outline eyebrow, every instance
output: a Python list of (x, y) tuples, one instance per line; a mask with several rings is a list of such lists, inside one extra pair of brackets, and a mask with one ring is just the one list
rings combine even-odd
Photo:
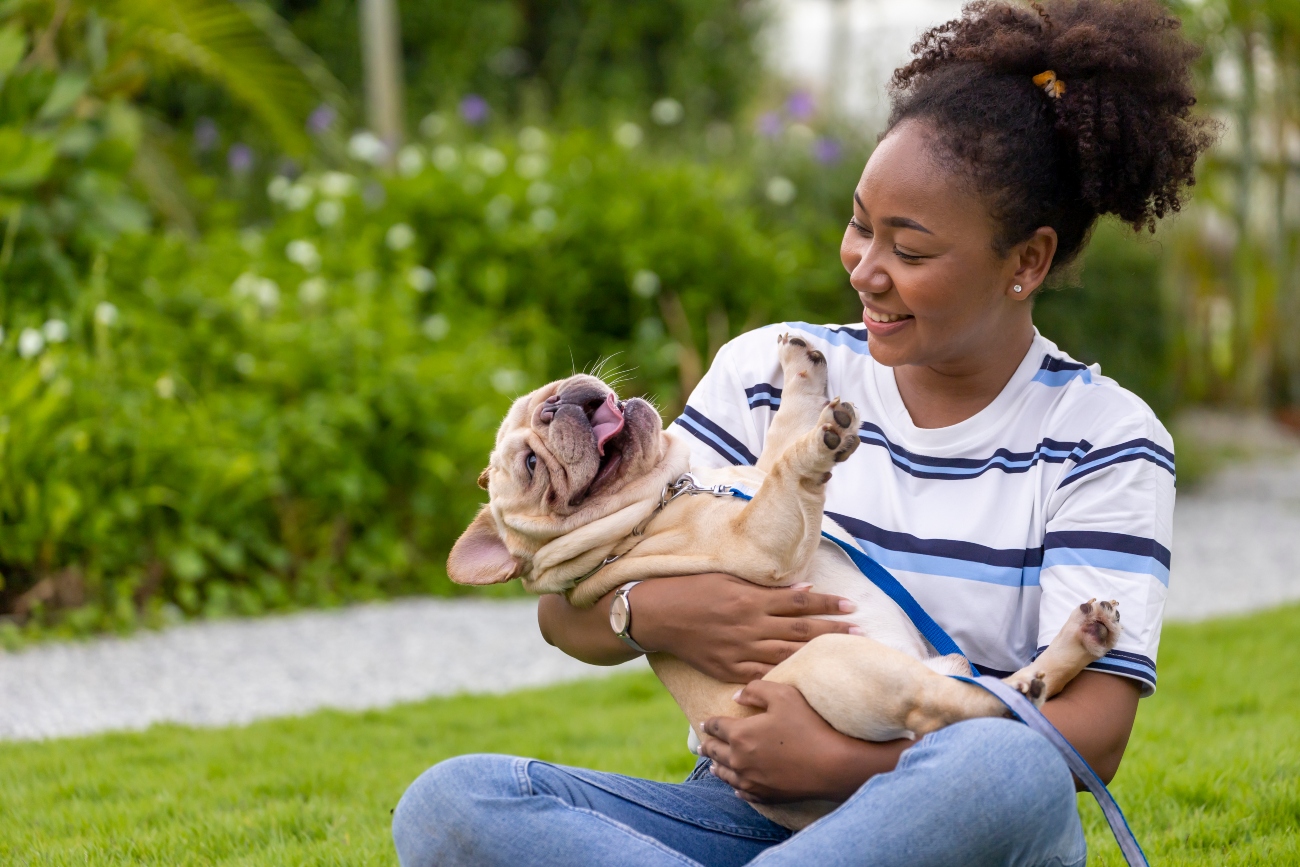
[[(931, 231), (917, 221), (904, 217), (889, 217), (881, 219), (881, 223), (892, 228), (904, 228), (916, 230), (924, 233), (934, 235)], [(854, 200), (864, 212), (870, 213), (855, 190), (854, 196)]]

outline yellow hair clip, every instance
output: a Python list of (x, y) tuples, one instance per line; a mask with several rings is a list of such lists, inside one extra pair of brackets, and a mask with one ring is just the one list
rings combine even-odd
[(1060, 98), (1065, 92), (1066, 88), (1064, 82), (1058, 79), (1054, 71), (1048, 70), (1033, 77), (1032, 81), (1037, 86), (1044, 90), (1045, 93), (1053, 98)]

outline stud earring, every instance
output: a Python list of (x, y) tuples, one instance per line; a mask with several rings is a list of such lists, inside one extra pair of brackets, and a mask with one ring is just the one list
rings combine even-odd
[(1016, 293), (1020, 293), (1023, 291), (1023, 287), (1019, 284), (1015, 284), (1012, 290)]

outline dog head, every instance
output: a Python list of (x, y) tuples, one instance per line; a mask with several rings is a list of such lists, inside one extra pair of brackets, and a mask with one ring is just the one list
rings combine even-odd
[(490, 501), (456, 543), (448, 559), (448, 575), (460, 584), (492, 584), (520, 577), (530, 591), (532, 557), (544, 544), (649, 497), (657, 498), (664, 482), (662, 465), (668, 449), (660, 415), (647, 401), (637, 398), (620, 400), (614, 390), (596, 377), (583, 374), (553, 382), (515, 401), (499, 430), (489, 462), (478, 483), (489, 492)]

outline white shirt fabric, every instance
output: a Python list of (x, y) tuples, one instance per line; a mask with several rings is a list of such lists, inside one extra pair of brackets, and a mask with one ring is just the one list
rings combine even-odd
[(1075, 606), (1092, 598), (1118, 601), (1123, 631), (1116, 648), (1089, 668), (1139, 680), (1144, 697), (1155, 692), (1157, 652), (1169, 577), (1175, 485), (1173, 440), (1144, 402), (1092, 367), (1076, 362), (1038, 333), (1023, 361), (998, 397), (977, 415), (944, 429), (916, 428), (900, 396), (892, 369), (872, 361), (865, 328), (792, 322), (759, 328), (724, 345), (675, 424), (688, 433), (696, 469), (755, 463), (782, 392), (777, 336), (797, 332), (828, 357), (830, 395), (852, 402), (861, 414), (861, 445), (850, 459), (836, 467), (827, 492), (826, 512), (902, 583), (983, 673), (1004, 676), (1029, 663), (1053, 639)]

